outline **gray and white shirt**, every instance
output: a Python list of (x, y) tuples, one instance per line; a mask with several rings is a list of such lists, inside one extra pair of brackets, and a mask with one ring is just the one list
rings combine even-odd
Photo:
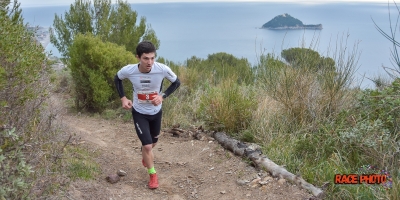
[(162, 106), (162, 104), (155, 106), (151, 104), (151, 100), (162, 92), (162, 87), (163, 79), (166, 78), (171, 82), (175, 82), (177, 78), (176, 74), (166, 65), (158, 62), (154, 62), (150, 72), (146, 73), (139, 72), (138, 64), (131, 64), (123, 67), (117, 74), (119, 79), (129, 79), (133, 86), (133, 108), (138, 112), (142, 114), (153, 115), (159, 112)]

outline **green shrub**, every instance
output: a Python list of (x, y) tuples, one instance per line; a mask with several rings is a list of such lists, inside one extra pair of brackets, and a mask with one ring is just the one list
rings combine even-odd
[(370, 121), (374, 121), (379, 119), (383, 122), (384, 128), (389, 130), (393, 134), (397, 133), (400, 129), (400, 78), (398, 78), (393, 81), (391, 85), (381, 90), (377, 89), (373, 90), (369, 89), (365, 90), (359, 99), (359, 103), (357, 106), (357, 111), (361, 113), (361, 118)]
[[(48, 142), (53, 133), (51, 129), (52, 115), (52, 111), (47, 110), (48, 93), (51, 88), (48, 77), (51, 70), (43, 48), (35, 39), (33, 33), (28, 32), (20, 15), (21, 11), (18, 2), (5, 8), (0, 7), (0, 114), (0, 199), (27, 199), (30, 195), (30, 189), (36, 182), (36, 176), (39, 172), (30, 170), (38, 165), (34, 160), (40, 157), (44, 141)], [(11, 3), (6, 1), (7, 4)]]
[[(33, 171), (31, 170), (31, 166), (27, 164), (23, 150), (21, 146), (15, 144), (15, 142), (20, 140), (19, 136), (15, 133), (15, 129), (10, 130), (0, 131), (0, 136), (2, 143), (0, 150), (0, 175), (1, 179), (0, 196), (1, 199), (8, 198), (15, 199), (26, 198), (28, 195), (29, 189), (31, 185), (27, 180)], [(3, 151), (4, 148), (7, 151)]]
[[(124, 66), (135, 62), (136, 60), (133, 54), (125, 50), (125, 48), (109, 42), (102, 42), (101, 39), (90, 34), (84, 35), (78, 34), (75, 39), (69, 50), (70, 54), (70, 64), (69, 66), (75, 87), (75, 98), (76, 108), (80, 109), (84, 108), (90, 111), (100, 112), (108, 106), (113, 100), (117, 99), (117, 94), (115, 91), (114, 77), (119, 69)], [(124, 81), (126, 95), (132, 94), (131, 84)]]
[(208, 55), (207, 59), (202, 59), (195, 57), (193, 57), (187, 60), (187, 67), (196, 69), (198, 76), (202, 76), (196, 78), (200, 83), (208, 81), (214, 85), (216, 85), (226, 79), (235, 77), (234, 81), (240, 84), (251, 84), (254, 82), (254, 78), (253, 71), (251, 67), (249, 62), (245, 58), (239, 59), (230, 54), (221, 52), (217, 53)]
[[(328, 118), (333, 118), (345, 107), (351, 104), (347, 97), (352, 94), (348, 87), (351, 82), (351, 78), (354, 72), (353, 69), (357, 66), (352, 62), (347, 62), (343, 56), (339, 56), (336, 66), (335, 61), (331, 58), (322, 57), (314, 50), (302, 48), (294, 48), (282, 51), (282, 55), (288, 64), (286, 65), (276, 57), (270, 54), (260, 57), (260, 61), (256, 68), (258, 84), (275, 100), (279, 102), (284, 106), (284, 110), (287, 114), (289, 123), (295, 125), (294, 127), (306, 125), (314, 128), (323, 120), (331, 120)], [(349, 60), (352, 61), (354, 53), (350, 56)]]
[(238, 133), (248, 128), (251, 121), (253, 111), (256, 109), (256, 93), (252, 90), (247, 91), (234, 82), (235, 78), (230, 79), (225, 79), (222, 83), (215, 87), (210, 88), (206, 90), (200, 99), (200, 106), (197, 112), (210, 128), (217, 130), (223, 130), (231, 134)]

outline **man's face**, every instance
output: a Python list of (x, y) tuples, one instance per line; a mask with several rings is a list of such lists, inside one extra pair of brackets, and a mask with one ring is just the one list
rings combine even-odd
[(140, 58), (137, 56), (140, 62), (139, 69), (142, 72), (150, 72), (151, 69), (153, 64), (154, 64), (155, 57), (155, 53), (153, 52), (151, 53), (143, 53)]

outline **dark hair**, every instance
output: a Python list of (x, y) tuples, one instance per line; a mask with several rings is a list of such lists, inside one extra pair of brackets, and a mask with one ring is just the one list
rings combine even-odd
[(156, 49), (154, 45), (149, 41), (143, 41), (139, 43), (136, 48), (136, 54), (138, 55), (139, 59), (143, 53), (152, 53), (152, 52), (156, 53)]

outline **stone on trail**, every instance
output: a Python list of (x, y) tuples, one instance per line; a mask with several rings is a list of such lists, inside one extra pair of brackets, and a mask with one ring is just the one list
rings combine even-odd
[(112, 175), (108, 175), (106, 178), (107, 181), (113, 184), (118, 182), (120, 180), (120, 176), (117, 174), (110, 174)]

